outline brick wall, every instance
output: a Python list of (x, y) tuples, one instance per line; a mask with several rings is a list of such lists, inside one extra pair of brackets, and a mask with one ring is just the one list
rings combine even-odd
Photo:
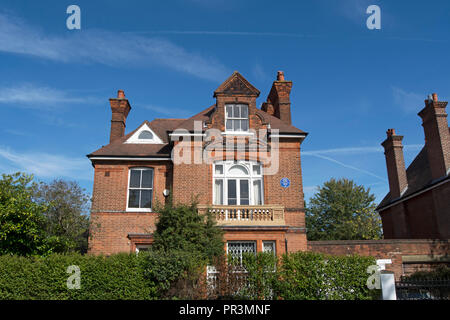
[(172, 166), (169, 162), (157, 161), (152, 161), (148, 162), (138, 161), (133, 162), (115, 161), (114, 163), (102, 161), (95, 161), (95, 166), (93, 196), (92, 198), (91, 219), (92, 223), (91, 230), (92, 237), (89, 240), (89, 253), (98, 254), (110, 254), (120, 252), (130, 252), (131, 248), (130, 241), (127, 234), (134, 233), (150, 233), (154, 230), (157, 214), (153, 212), (126, 212), (127, 203), (128, 181), (129, 169), (133, 167), (148, 167), (154, 169), (154, 179), (153, 206), (157, 201), (162, 203), (166, 200), (162, 194), (163, 190), (167, 188), (168, 180), (171, 176), (169, 173)]
[(450, 239), (450, 181), (416, 196), (399, 203), (380, 212), (383, 224), (384, 237), (387, 239), (396, 238), (402, 238), (421, 239), (425, 238)]
[(450, 257), (450, 244), (449, 240), (407, 239), (397, 239), (393, 240), (365, 240), (343, 241), (308, 241), (308, 251), (318, 252), (335, 255), (343, 255), (356, 254), (364, 256), (372, 256), (378, 259), (392, 259), (392, 264), (386, 266), (386, 270), (393, 271), (397, 279), (402, 275), (409, 274), (419, 267), (426, 265), (436, 265), (439, 263), (444, 263), (448, 264)]

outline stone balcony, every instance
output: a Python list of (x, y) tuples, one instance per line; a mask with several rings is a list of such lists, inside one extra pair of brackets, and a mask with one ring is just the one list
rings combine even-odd
[(239, 206), (237, 205), (199, 205), (197, 206), (199, 214), (204, 214), (208, 210), (214, 214), (218, 225), (221, 226), (282, 226), (286, 225), (284, 215), (284, 206), (278, 205), (243, 205)]

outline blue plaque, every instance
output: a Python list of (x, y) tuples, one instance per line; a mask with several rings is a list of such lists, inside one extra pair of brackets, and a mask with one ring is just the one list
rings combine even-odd
[(284, 188), (286, 188), (290, 186), (290, 180), (287, 178), (285, 177), (280, 180), (280, 185)]

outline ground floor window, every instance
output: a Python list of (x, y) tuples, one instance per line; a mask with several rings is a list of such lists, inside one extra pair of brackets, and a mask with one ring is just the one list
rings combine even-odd
[(230, 241), (228, 242), (227, 243), (227, 255), (231, 256), (232, 260), (237, 262), (242, 265), (242, 259), (243, 253), (251, 253), (256, 254), (256, 241)]
[(136, 247), (136, 253), (142, 252), (144, 251), (148, 251), (150, 249), (151, 245), (147, 244), (145, 245), (141, 245), (137, 244)]
[(272, 253), (275, 255), (276, 254), (276, 250), (275, 241), (263, 241), (263, 252), (267, 252)]

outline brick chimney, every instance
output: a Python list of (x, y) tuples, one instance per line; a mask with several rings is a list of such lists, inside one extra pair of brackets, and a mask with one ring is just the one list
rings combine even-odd
[(288, 124), (291, 124), (291, 112), (290, 108), (291, 104), (290, 99), (290, 93), (292, 86), (292, 81), (286, 81), (284, 77), (284, 71), (278, 71), (277, 78), (273, 83), (271, 90), (268, 96), (267, 101), (263, 103), (261, 109), (274, 116), (280, 119)]
[(126, 124), (125, 126), (127, 116), (131, 108), (130, 104), (126, 98), (123, 90), (118, 90), (117, 98), (109, 98), (112, 112), (111, 126), (110, 137), (110, 143), (124, 136), (125, 130)]
[(417, 114), (423, 119), (422, 125), (424, 129), (425, 139), (425, 144), (433, 180), (447, 175), (450, 168), (450, 135), (448, 126), (447, 115), (445, 109), (448, 103), (444, 101), (438, 101), (438, 97), (436, 93), (433, 93), (431, 98), (425, 101), (425, 108)]
[(396, 135), (394, 129), (388, 129), (386, 133), (387, 133), (387, 139), (381, 144), (385, 150), (384, 154), (385, 154), (388, 176), (391, 198), (391, 199), (395, 199), (401, 196), (402, 192), (406, 189), (408, 183), (407, 180), (405, 165), (403, 153), (403, 149), (402, 142), (403, 136)]

